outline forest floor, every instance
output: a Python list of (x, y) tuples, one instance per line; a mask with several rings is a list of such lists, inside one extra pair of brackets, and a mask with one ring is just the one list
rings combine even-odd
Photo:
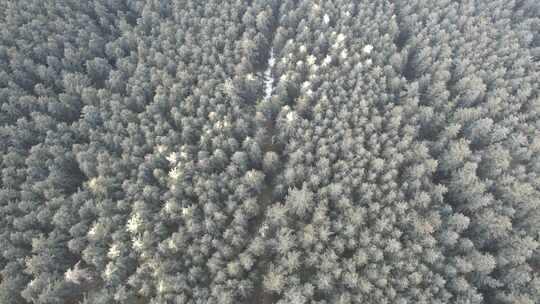
[[(266, 216), (266, 212), (269, 206), (273, 203), (275, 184), (275, 176), (267, 176), (262, 190), (258, 197), (257, 201), (261, 209), (259, 216), (257, 217), (253, 226), (254, 235), (260, 232)], [(257, 280), (254, 293), (250, 303), (259, 304), (270, 304), (275, 302), (275, 298), (272, 294), (265, 291), (263, 284), (263, 276), (266, 272), (266, 262), (262, 260), (258, 262), (258, 272), (260, 277)], [(275, 59), (273, 49), (270, 53), (264, 74), (264, 81), (265, 85), (263, 102), (269, 102), (274, 90), (274, 77), (272, 72), (272, 68), (274, 65)], [(264, 126), (267, 131), (268, 140), (262, 147), (262, 156), (269, 152), (274, 152), (278, 153), (278, 148), (273, 142), (273, 138), (276, 133), (275, 127), (273, 121), (268, 121)]]

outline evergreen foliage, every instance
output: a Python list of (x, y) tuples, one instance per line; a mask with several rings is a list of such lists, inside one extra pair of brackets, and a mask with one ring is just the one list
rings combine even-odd
[(86, 1), (0, 0), (0, 303), (19, 304), (208, 303), (313, 304), (396, 303), (540, 304), (540, 2), (533, 0), (412, 0), (394, 1), (372, 0), (252, 0), (248, 1), (194, 0), (92, 0)]

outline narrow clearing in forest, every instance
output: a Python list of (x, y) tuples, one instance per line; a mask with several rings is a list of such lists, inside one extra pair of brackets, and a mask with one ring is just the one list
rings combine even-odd
[[(267, 175), (264, 186), (260, 193), (257, 201), (261, 209), (260, 215), (257, 217), (253, 226), (253, 230), (254, 236), (260, 234), (264, 230), (262, 228), (268, 207), (273, 203), (273, 194), (275, 186), (275, 173), (271, 176)], [(252, 303), (270, 304), (275, 302), (274, 296), (264, 290), (263, 283), (263, 279), (266, 269), (266, 262), (263, 256), (258, 265), (258, 271), (259, 279), (256, 283), (255, 289), (253, 294), (253, 298), (248, 302)], [(264, 99), (260, 102), (270, 102), (270, 99), (274, 91), (274, 76), (272, 71), (275, 61), (274, 50), (271, 49), (263, 76), (264, 80)], [(269, 152), (276, 152), (278, 156), (280, 154), (275, 144), (272, 142), (276, 132), (274, 121), (269, 120), (264, 126), (267, 130), (268, 140), (262, 147), (262, 156)]]

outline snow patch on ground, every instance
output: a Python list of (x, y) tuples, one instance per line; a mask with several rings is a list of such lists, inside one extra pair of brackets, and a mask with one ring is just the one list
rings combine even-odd
[(370, 54), (373, 49), (373, 46), (369, 44), (365, 46), (364, 45), (363, 51), (364, 53), (369, 54)]
[(272, 69), (275, 63), (275, 58), (273, 48), (272, 48), (270, 52), (270, 55), (268, 61), (267, 67), (264, 73), (265, 87), (265, 93), (264, 100), (269, 100), (273, 91), (274, 87), (274, 79), (272, 73)]

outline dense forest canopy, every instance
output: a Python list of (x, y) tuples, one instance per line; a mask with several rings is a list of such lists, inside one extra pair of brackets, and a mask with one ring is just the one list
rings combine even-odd
[(208, 303), (313, 304), (395, 303), (540, 304), (540, 3), (536, 0), (309, 0), (87, 0), (0, 0), (0, 304)]

